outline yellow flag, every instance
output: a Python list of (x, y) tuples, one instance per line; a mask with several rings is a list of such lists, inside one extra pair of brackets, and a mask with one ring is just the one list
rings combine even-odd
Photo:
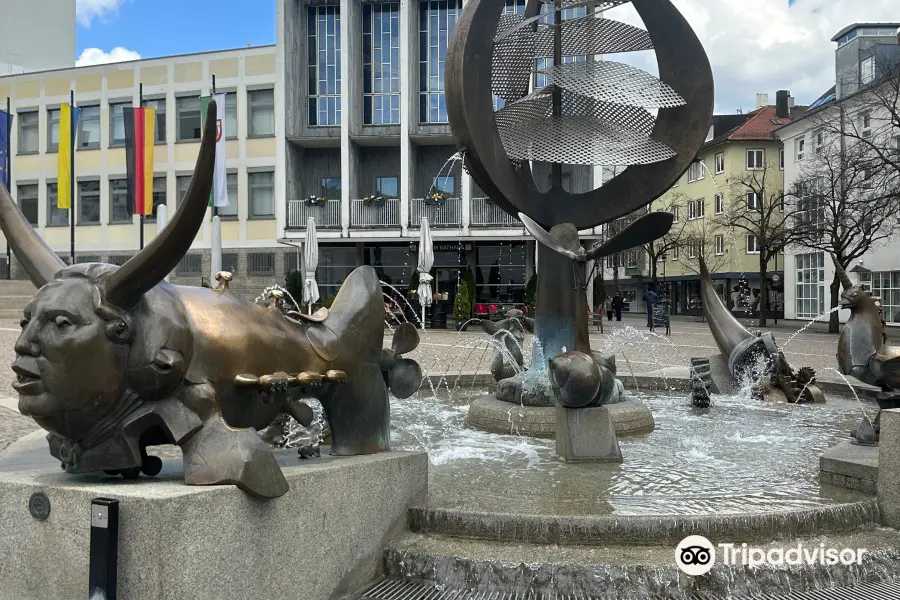
[(60, 114), (58, 156), (57, 207), (61, 209), (69, 209), (71, 205), (72, 179), (72, 156), (74, 141), (74, 132), (77, 121), (77, 109), (73, 110), (69, 104), (62, 104)]

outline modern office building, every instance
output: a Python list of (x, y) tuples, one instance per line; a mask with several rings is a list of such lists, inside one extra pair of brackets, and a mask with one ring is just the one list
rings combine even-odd
[[(138, 217), (129, 217), (124, 204), (123, 107), (137, 104), (142, 83), (145, 105), (156, 107), (159, 115), (156, 154), (155, 204), (166, 202), (171, 215), (183, 193), (198, 150), (200, 96), (209, 94), (214, 76), (217, 90), (227, 92), (225, 121), (231, 206), (218, 212), (223, 218), (223, 267), (236, 271), (234, 286), (260, 290), (265, 283), (282, 282), (287, 271), (297, 268), (309, 218), (316, 222), (320, 251), (317, 277), (323, 297), (334, 293), (352, 269), (361, 264), (375, 265), (383, 279), (404, 291), (415, 269), (420, 221), (427, 216), (435, 245), (435, 288), (451, 302), (466, 266), (475, 270), (479, 302), (522, 303), (527, 277), (533, 272), (534, 245), (519, 221), (498, 208), (461, 169), (449, 128), (444, 95), (444, 63), (448, 44), (462, 6), (461, 0), (424, 0), (409, 2), (276, 0), (277, 45), (0, 77), (0, 102), (11, 96), (15, 116), (13, 176), (16, 198), (40, 232), (63, 257), (70, 251), (66, 213), (55, 208), (56, 148), (59, 108), (72, 89), (83, 114), (77, 141), (77, 260), (97, 259), (120, 263), (138, 248)], [(174, 275), (180, 280), (197, 282), (208, 273), (211, 230), (207, 225)], [(599, 168), (566, 167), (562, 184), (572, 191), (592, 190)], [(564, 19), (594, 15), (592, 7), (564, 10)], [(525, 0), (508, 0), (505, 11), (524, 14)], [(550, 168), (539, 170), (538, 185), (549, 185)], [(144, 238), (155, 235), (155, 224), (147, 223)], [(565, 60), (600, 59), (581, 56)], [(545, 85), (536, 75), (534, 85)]]
[(33, 71), (74, 67), (76, 59), (76, 2), (72, 0), (3, 0), (0, 4), (0, 76)]
[[(870, 111), (865, 103), (857, 102), (862, 92), (871, 85), (879, 85), (879, 77), (900, 66), (899, 23), (866, 23), (850, 25), (835, 35), (832, 41), (837, 43), (835, 58), (835, 85), (812, 104), (808, 112), (777, 132), (786, 149), (784, 180), (786, 189), (792, 189), (827, 142), (824, 123), (843, 123), (844, 131), (870, 136), (880, 145), (900, 149), (900, 138), (885, 115)], [(834, 268), (828, 255), (821, 251), (791, 247), (785, 257), (785, 318), (812, 319), (830, 309), (830, 285), (834, 277)], [(894, 237), (879, 244), (850, 267), (850, 277), (869, 286), (883, 301), (886, 321), (892, 324), (900, 324), (900, 269), (898, 265)], [(843, 310), (838, 313), (842, 322), (849, 318), (849, 311)], [(886, 84), (893, 91), (896, 80)]]

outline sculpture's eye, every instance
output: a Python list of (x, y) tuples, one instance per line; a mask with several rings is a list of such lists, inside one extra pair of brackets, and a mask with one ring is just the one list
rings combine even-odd
[(20, 326), (22, 329), (26, 328), (30, 321), (28, 318), (22, 318), (20, 322)]
[(70, 319), (64, 316), (57, 316), (55, 319), (55, 323), (58, 328), (67, 328), (72, 326), (73, 324)]

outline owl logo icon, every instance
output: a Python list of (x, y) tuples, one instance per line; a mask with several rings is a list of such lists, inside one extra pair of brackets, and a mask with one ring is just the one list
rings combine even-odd
[(675, 561), (678, 568), (686, 574), (694, 577), (707, 574), (715, 564), (715, 549), (712, 543), (706, 538), (702, 536), (689, 536), (678, 544), (675, 554)]

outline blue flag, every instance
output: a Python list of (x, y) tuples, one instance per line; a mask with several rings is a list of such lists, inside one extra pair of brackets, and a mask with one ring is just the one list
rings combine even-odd
[(12, 126), (13, 116), (5, 111), (0, 110), (0, 181), (8, 190), (9, 186), (7, 167), (7, 162), (10, 151), (10, 131)]

